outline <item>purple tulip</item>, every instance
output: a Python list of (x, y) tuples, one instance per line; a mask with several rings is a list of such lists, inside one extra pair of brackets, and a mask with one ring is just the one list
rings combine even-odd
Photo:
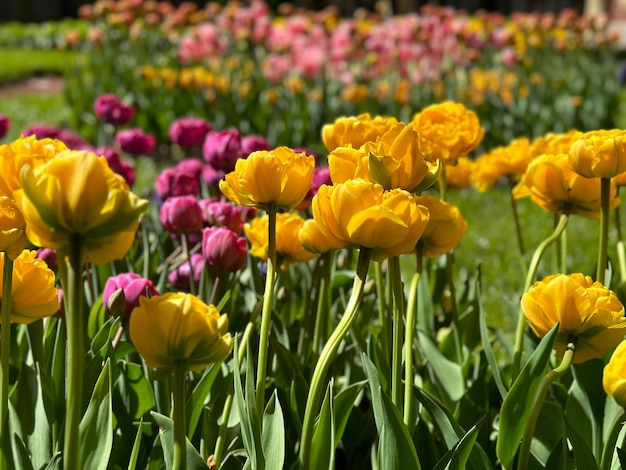
[(266, 150), (271, 150), (269, 144), (265, 138), (259, 135), (252, 134), (241, 138), (242, 157), (245, 158), (251, 153), (255, 151)]
[(199, 201), (202, 210), (205, 226), (209, 227), (214, 226), (219, 226), (228, 228), (237, 234), (242, 232), (245, 219), (242, 210), (243, 206), (238, 206), (226, 201), (215, 199), (205, 199)]
[(201, 231), (203, 226), (202, 211), (198, 202), (194, 196), (179, 196), (169, 198), (164, 201), (159, 213), (160, 220), (165, 229), (171, 233), (180, 234), (197, 232)]
[(130, 272), (131, 273), (123, 273), (109, 278), (105, 285), (103, 293), (103, 304), (106, 312), (113, 315), (122, 314), (122, 323), (126, 324), (131, 313), (134, 308), (139, 306), (139, 297), (146, 296), (159, 295), (151, 281), (144, 278), (138, 274)]
[(239, 236), (231, 230), (225, 227), (211, 227), (203, 230), (202, 249), (206, 264), (211, 273), (217, 276), (226, 273), (235, 272), (243, 268), (246, 264), (247, 250), (247, 242), (245, 238)]
[(241, 135), (238, 129), (234, 128), (218, 131), (213, 130), (207, 133), (203, 146), (203, 153), (205, 161), (215, 169), (227, 172), (234, 170), (236, 160), (242, 156), (242, 150)]
[(155, 192), (158, 199), (162, 201), (172, 197), (189, 195), (196, 196), (200, 194), (200, 185), (197, 177), (191, 175), (180, 171), (175, 168), (169, 168), (162, 171), (157, 177), (155, 183)]
[(129, 154), (138, 156), (141, 155), (149, 155), (153, 153), (156, 145), (156, 141), (154, 136), (145, 132), (140, 128), (133, 128), (120, 131), (117, 133), (115, 138), (117, 143), (123, 151)]
[(47, 265), (51, 270), (55, 271), (58, 266), (57, 258), (55, 250), (50, 248), (41, 248), (37, 250), (37, 258), (42, 259)]
[(193, 117), (182, 117), (173, 122), (169, 130), (170, 139), (176, 144), (182, 147), (188, 148), (201, 147), (208, 132), (212, 130), (212, 125), (204, 119)]
[(117, 126), (121, 126), (127, 124), (134, 117), (135, 111), (133, 107), (122, 102), (122, 100), (114, 94), (106, 94), (97, 97), (94, 103), (94, 112), (101, 121)]
[(132, 187), (135, 181), (135, 172), (133, 167), (128, 163), (121, 160), (117, 151), (109, 147), (101, 147), (94, 150), (94, 153), (105, 157), (111, 169), (117, 174), (123, 177), (129, 187)]
[(23, 137), (33, 135), (38, 139), (48, 138), (61, 140), (69, 149), (78, 150), (88, 148), (88, 144), (77, 134), (69, 130), (63, 129), (57, 126), (43, 123), (39, 123), (26, 127), (22, 132)]
[[(175, 289), (182, 291), (189, 291), (190, 283), (189, 284), (190, 268), (190, 264), (188, 260), (186, 260), (168, 274), (168, 281), (173, 285)], [(202, 255), (198, 253), (194, 253), (190, 258), (193, 269), (193, 283), (197, 286), (201, 279), (202, 273), (204, 266), (204, 259)]]

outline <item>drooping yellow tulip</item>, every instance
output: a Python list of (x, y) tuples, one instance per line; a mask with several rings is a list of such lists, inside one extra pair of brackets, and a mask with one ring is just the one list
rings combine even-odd
[(0, 196), (0, 252), (4, 252), (8, 255), (10, 259), (15, 259), (26, 245), (27, 241), (25, 231), (26, 227), (26, 223), (14, 200), (5, 196)]
[(626, 171), (626, 131), (618, 129), (599, 130), (576, 134), (573, 138), (569, 151), (569, 164), (573, 171), (588, 178), (611, 178)]
[(298, 153), (287, 147), (279, 147), (270, 151), (255, 151), (246, 158), (237, 160), (234, 171), (226, 175), (224, 180), (220, 181), (219, 186), (223, 194), (231, 201), (241, 205), (261, 208), (265, 208), (272, 205), (286, 209), (295, 208), (301, 204), (310, 188), (315, 164), (315, 158), (304, 153)]
[(214, 363), (222, 361), (227, 358), (233, 348), (231, 334), (227, 332), (228, 326), (228, 317), (224, 314), (220, 314), (214, 305), (207, 305), (194, 295), (185, 293), (167, 293), (149, 298), (141, 296), (139, 300), (139, 307), (133, 309), (130, 319), (130, 335), (132, 343), (144, 359), (149, 368), (164, 371), (169, 370), (175, 361), (184, 361), (189, 370), (199, 371)]
[(440, 160), (446, 164), (454, 164), (458, 158), (466, 155), (477, 147), (484, 135), (484, 131), (475, 112), (469, 110), (461, 103), (449, 101), (429, 106), (413, 116), (412, 125), (420, 136), (420, 147), (427, 159), (431, 161)]
[(71, 237), (79, 237), (84, 249), (85, 260), (101, 265), (124, 256), (134, 240), (140, 217), (147, 209), (148, 203), (131, 192), (124, 179), (110, 169), (105, 158), (86, 151), (67, 150), (60, 153), (54, 158), (36, 168), (25, 167), (21, 180), (23, 187), (14, 193), (16, 202), (27, 223), (26, 236), (36, 246), (52, 248), (62, 252), (68, 249)]
[[(35, 321), (52, 315), (59, 311), (60, 307), (55, 286), (55, 273), (49, 269), (44, 261), (36, 257), (37, 252), (33, 250), (23, 250), (18, 257), (14, 260), (13, 269), (11, 296), (11, 323), (29, 324)], [(0, 253), (0, 269), (4, 266), (5, 253)], [(3, 280), (0, 275), (0, 294), (2, 291)]]
[(421, 191), (432, 185), (436, 181), (438, 174), (435, 165), (425, 161), (424, 157), (419, 147), (419, 136), (411, 127), (401, 123), (397, 123), (374, 141), (368, 141), (358, 148), (349, 147), (338, 147), (333, 150), (328, 157), (330, 176), (333, 184), (343, 183), (350, 179), (359, 178), (382, 185), (384, 189), (402, 189), (412, 192), (416, 190)]
[[(278, 213), (276, 220), (276, 251), (279, 262), (286, 263), (298, 263), (308, 261), (316, 257), (316, 253), (310, 252), (304, 248), (298, 238), (298, 233), (304, 223), (304, 219), (297, 213)], [(266, 260), (268, 256), (268, 215), (257, 217), (250, 222), (245, 224), (244, 229), (247, 238), (251, 245), (250, 252), (251, 255)]]
[(626, 320), (623, 306), (616, 294), (598, 282), (579, 273), (569, 275), (561, 274), (549, 276), (533, 285), (522, 297), (521, 302), (522, 311), (528, 320), (531, 328), (538, 337), (543, 337), (558, 323), (560, 324), (555, 349), (561, 358), (569, 341), (576, 340), (576, 345), (573, 363), (579, 363), (596, 358), (601, 358), (608, 352), (612, 350), (623, 340), (626, 333)]
[(417, 198), (417, 203), (425, 207), (429, 210), (430, 216), (424, 232), (418, 242), (422, 255), (429, 258), (452, 251), (459, 243), (466, 231), (467, 227), (467, 223), (456, 206), (446, 202), (435, 196), (429, 195), (425, 195)]
[(320, 247), (338, 248), (349, 247), (363, 247), (372, 249), (372, 259), (379, 261), (388, 257), (411, 253), (424, 230), (428, 221), (429, 214), (426, 208), (418, 204), (416, 198), (406, 191), (397, 189), (388, 191), (384, 191), (381, 185), (357, 179), (331, 186), (323, 185), (312, 201), (314, 219), (306, 221), (298, 236), (304, 247), (311, 251), (318, 251)]
[(613, 353), (609, 361), (605, 366), (603, 370), (603, 387), (607, 395), (612, 396), (621, 407), (626, 407), (626, 341), (621, 341)]
[(393, 117), (381, 116), (375, 116), (373, 119), (368, 112), (357, 116), (345, 117), (340, 117), (332, 124), (327, 124), (322, 127), (322, 139), (328, 151), (331, 152), (339, 147), (346, 147), (359, 148), (366, 143), (376, 141), (379, 136), (381, 136), (398, 123), (397, 119)]

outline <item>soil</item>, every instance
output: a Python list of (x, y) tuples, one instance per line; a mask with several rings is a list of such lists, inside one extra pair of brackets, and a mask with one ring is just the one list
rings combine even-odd
[(22, 80), (8, 84), (0, 85), (0, 96), (11, 97), (24, 94), (34, 94), (55, 93), (61, 91), (63, 86), (64, 81), (62, 76), (54, 75), (43, 75), (41, 76), (35, 76)]

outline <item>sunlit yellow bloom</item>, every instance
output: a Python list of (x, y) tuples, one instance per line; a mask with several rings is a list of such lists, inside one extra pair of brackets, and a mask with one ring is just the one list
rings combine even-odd
[[(11, 323), (29, 324), (37, 320), (55, 314), (60, 308), (57, 296), (57, 290), (55, 286), (55, 274), (48, 267), (44, 261), (36, 257), (37, 252), (33, 250), (23, 250), (14, 261), (13, 268), (11, 302)], [(0, 272), (4, 265), (5, 253), (0, 253)], [(0, 297), (2, 292), (2, 276), (0, 276)]]
[[(513, 191), (514, 198), (518, 198), (530, 196), (532, 201), (544, 209), (560, 214), (578, 214), (591, 219), (598, 219), (600, 215), (600, 179), (596, 178), (592, 179), (583, 177), (573, 172), (569, 166), (567, 153), (556, 155), (543, 155), (535, 159), (529, 164), (526, 172)], [(615, 185), (611, 183), (610, 209), (616, 208), (620, 201)]]
[(521, 175), (525, 172), (527, 167), (531, 160), (529, 139), (524, 138), (519, 138), (510, 143), (508, 146), (499, 147), (480, 157), (476, 160), (470, 178), (474, 187), (483, 193), (495, 185), (499, 178), (506, 177), (513, 181), (518, 180)]
[(561, 274), (549, 276), (533, 285), (522, 297), (521, 302), (522, 310), (535, 334), (542, 339), (556, 324), (560, 324), (555, 349), (561, 358), (569, 341), (575, 340), (576, 344), (573, 362), (579, 363), (596, 358), (602, 358), (604, 354), (612, 350), (623, 340), (626, 333), (626, 320), (623, 306), (616, 294), (598, 282), (594, 282), (590, 277), (577, 273), (569, 275)]
[(425, 195), (417, 198), (416, 202), (429, 210), (430, 216), (429, 220), (423, 233), (418, 242), (418, 246), (425, 257), (431, 258), (451, 251), (458, 245), (465, 233), (467, 228), (467, 224), (457, 207), (442, 200), (438, 197), (430, 195)]
[[(304, 223), (304, 219), (297, 213), (278, 213), (276, 220), (276, 251), (279, 262), (284, 263), (296, 263), (309, 261), (314, 258), (316, 254), (305, 249), (300, 242), (298, 238), (298, 233)], [(250, 223), (245, 224), (244, 229), (246, 235), (251, 245), (250, 254), (267, 261), (268, 256), (268, 215), (254, 218)]]
[(374, 141), (365, 142), (360, 148), (346, 147), (338, 147), (333, 150), (328, 157), (328, 161), (331, 179), (334, 184), (343, 183), (350, 179), (359, 178), (382, 185), (384, 189), (400, 188), (412, 192), (425, 181), (427, 188), (436, 181), (435, 170), (431, 171), (432, 164), (428, 164), (419, 148), (419, 136), (411, 127), (399, 122)]
[(474, 160), (467, 157), (460, 157), (457, 161), (456, 165), (446, 165), (443, 170), (445, 173), (447, 187), (450, 189), (466, 189), (471, 187), (471, 175), (475, 162)]
[(193, 371), (199, 371), (214, 363), (226, 360), (232, 349), (232, 339), (228, 330), (228, 317), (224, 314), (220, 314), (214, 305), (207, 305), (194, 295), (183, 293), (167, 293), (163, 295), (154, 296), (149, 299), (143, 296), (139, 298), (139, 306), (132, 310), (129, 324), (131, 341), (150, 369), (169, 370), (175, 361), (185, 361), (187, 368)]
[(312, 204), (314, 219), (306, 221), (299, 235), (300, 240), (305, 247), (311, 251), (325, 251), (319, 248), (367, 247), (373, 249), (372, 259), (379, 261), (388, 257), (411, 253), (425, 228), (429, 217), (428, 210), (417, 203), (416, 198), (406, 191), (397, 189), (386, 191), (378, 184), (357, 179), (331, 186), (322, 185)]
[(429, 106), (420, 112), (414, 115), (412, 122), (414, 128), (420, 136), (420, 146), (423, 152), (429, 160), (434, 161), (438, 159), (447, 164), (454, 164), (459, 157), (466, 155), (477, 147), (484, 135), (484, 130), (480, 125), (478, 117), (473, 111), (469, 111), (463, 104), (454, 102), (444, 102), (439, 104)]
[(19, 138), (10, 144), (6, 145), (0, 145), (0, 196), (5, 196), (13, 198), (13, 192), (21, 188), (20, 175), (23, 167), (27, 165), (31, 167), (35, 167), (40, 165), (55, 157), (59, 153), (68, 149), (62, 141), (48, 138), (38, 140), (35, 136), (29, 136)]
[(339, 118), (332, 124), (324, 125), (322, 129), (322, 139), (328, 151), (331, 152), (338, 147), (349, 147), (358, 148), (367, 142), (371, 141), (375, 141), (392, 127), (399, 122), (394, 117), (376, 116), (372, 119), (370, 115), (366, 113), (357, 116)]
[(25, 167), (21, 180), (23, 187), (14, 193), (16, 202), (27, 223), (26, 233), (29, 240), (36, 246), (52, 248), (65, 253), (72, 237), (77, 237), (83, 246), (85, 259), (100, 265), (124, 257), (134, 240), (140, 217), (147, 209), (148, 203), (131, 192), (124, 179), (110, 169), (105, 158), (86, 151), (67, 150), (58, 154), (55, 158), (35, 168)]
[(25, 231), (26, 224), (22, 215), (12, 198), (0, 196), (0, 251), (6, 253), (10, 259), (15, 259), (21, 252), (27, 242)]
[(626, 131), (617, 129), (592, 131), (575, 135), (569, 150), (569, 164), (573, 171), (588, 178), (611, 178), (626, 171)]
[(245, 159), (238, 159), (234, 171), (226, 175), (219, 185), (221, 191), (231, 201), (241, 205), (263, 208), (272, 205), (287, 209), (299, 207), (311, 186), (315, 162), (315, 158), (304, 153), (297, 153), (287, 147), (279, 147), (270, 151), (256, 151), (252, 153)]
[(607, 395), (612, 396), (621, 407), (626, 407), (626, 341), (621, 341), (612, 354), (611, 358), (604, 368), (603, 373), (603, 387)]
[(530, 149), (531, 158), (535, 158), (544, 154), (568, 154), (572, 140), (579, 132), (575, 130), (571, 130), (565, 133), (548, 133), (532, 141)]

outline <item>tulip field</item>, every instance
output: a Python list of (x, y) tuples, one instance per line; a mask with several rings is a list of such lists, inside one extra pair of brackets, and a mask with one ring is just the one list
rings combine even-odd
[[(384, 7), (343, 16), (337, 7), (314, 12), (285, 3), (274, 9), (261, 0), (197, 4), (141, 0), (99, 0), (78, 10), (78, 18), (34, 25), (6, 22), (0, 28), (0, 239), (0, 469), (259, 470), (620, 469), (626, 465), (626, 243), (620, 193), (626, 182), (626, 126), (620, 54), (606, 17), (583, 16), (569, 9), (554, 13), (472, 14), (430, 4), (411, 14), (395, 15)], [(41, 71), (59, 75), (63, 88), (47, 93), (3, 93), (4, 87)]]

